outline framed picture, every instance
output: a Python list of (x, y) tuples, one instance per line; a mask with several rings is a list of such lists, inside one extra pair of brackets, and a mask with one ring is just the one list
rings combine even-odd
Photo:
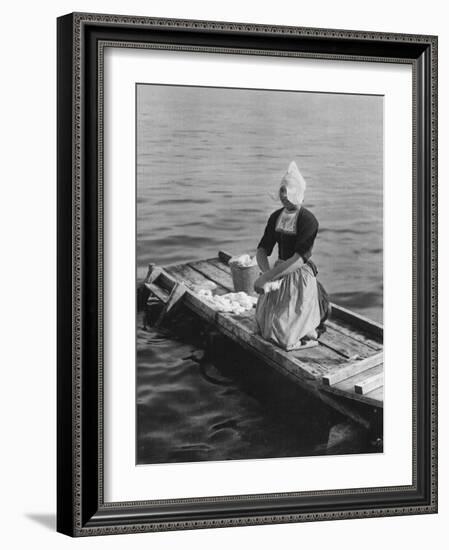
[(437, 512), (437, 320), (437, 37), (428, 36), (76, 13), (58, 18), (58, 532), (78, 536), (426, 513)]

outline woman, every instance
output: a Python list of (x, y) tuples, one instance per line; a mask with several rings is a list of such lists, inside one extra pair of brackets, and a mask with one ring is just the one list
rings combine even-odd
[[(329, 303), (325, 292), (316, 279), (317, 270), (311, 259), (312, 248), (318, 231), (318, 222), (315, 217), (309, 210), (302, 206), (306, 184), (295, 162), (291, 162), (287, 171), (281, 181), (278, 195), (283, 207), (277, 210), (270, 216), (263, 236), (257, 248), (257, 259), (262, 275), (255, 281), (254, 289), (260, 294), (256, 309), (256, 318), (261, 335), (284, 349), (289, 350), (316, 345), (316, 339), (323, 328), (322, 324), (327, 316)], [(271, 269), (268, 259), (277, 243), (279, 259)]]

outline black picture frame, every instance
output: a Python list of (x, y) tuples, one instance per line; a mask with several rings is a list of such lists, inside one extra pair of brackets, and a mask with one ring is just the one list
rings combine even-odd
[[(58, 402), (57, 530), (70, 536), (80, 536), (292, 522), (427, 513), (437, 513), (437, 37), (431, 36), (277, 26), (95, 14), (75, 13), (58, 18), (57, 96), (58, 131), (58, 222), (58, 296)], [(102, 99), (102, 46), (107, 42), (124, 46), (156, 44), (168, 48), (224, 51), (226, 55), (245, 52), (254, 55), (291, 55), (329, 59), (406, 63), (413, 67), (413, 214), (414, 250), (413, 281), (413, 483), (409, 486), (226, 497), (183, 498), (167, 501), (149, 501), (104, 503), (102, 469), (103, 460), (102, 295), (102, 124), (100, 107)]]

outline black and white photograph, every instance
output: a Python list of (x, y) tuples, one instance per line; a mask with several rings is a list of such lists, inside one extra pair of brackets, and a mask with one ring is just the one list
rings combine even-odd
[(383, 423), (384, 391), (383, 340), (383, 168), (384, 103), (382, 95), (327, 93), (316, 91), (232, 88), (156, 84), (145, 82), (136, 83), (136, 406), (136, 464), (153, 464), (377, 453), (384, 452)]
[[(252, 526), (238, 547), (258, 545), (251, 533), (263, 527), (268, 535), (273, 525), (301, 523), (292, 538), (311, 545), (366, 540), (365, 528), (347, 519), (387, 520), (399, 526), (405, 546), (416, 541), (406, 517), (424, 526), (418, 546), (425, 546), (432, 523), (423, 517), (438, 513), (438, 326), (437, 198), (438, 188), (438, 36), (429, 29), (407, 28), (402, 12), (390, 25), (359, 24), (335, 7), (341, 18), (333, 27), (320, 10), (313, 27), (303, 17), (282, 20), (278, 5), (263, 21), (208, 19), (206, 11), (189, 18), (190, 5), (175, 17), (74, 12), (57, 17), (57, 532), (74, 537), (154, 533), (178, 531), (188, 547), (189, 531)], [(391, 532), (370, 538), (367, 546), (389, 544)], [(224, 535), (217, 538), (228, 548), (234, 543)], [(282, 539), (273, 535), (269, 547)]]

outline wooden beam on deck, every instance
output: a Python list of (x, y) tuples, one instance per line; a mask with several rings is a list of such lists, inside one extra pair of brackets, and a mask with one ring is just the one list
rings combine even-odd
[(169, 297), (169, 293), (167, 293), (164, 289), (160, 288), (157, 284), (151, 283), (145, 283), (145, 287), (154, 295), (164, 304), (168, 301)]
[(345, 366), (339, 368), (323, 377), (322, 381), (325, 386), (330, 386), (342, 381), (355, 375), (370, 369), (382, 363), (383, 361), (383, 352), (379, 352), (364, 359), (359, 361), (353, 362)]
[(354, 390), (356, 394), (364, 395), (368, 393), (373, 390), (383, 386), (384, 380), (383, 372), (367, 377), (366, 379), (354, 385)]
[(165, 304), (155, 324), (155, 327), (158, 328), (170, 314), (174, 311), (175, 307), (179, 302), (186, 292), (187, 288), (181, 283), (175, 283)]
[(336, 304), (331, 303), (332, 310), (331, 314), (331, 318), (338, 319), (345, 321), (350, 321), (353, 326), (362, 330), (374, 336), (379, 339), (383, 339), (383, 326), (380, 324), (361, 315)]
[(162, 268), (156, 265), (157, 264), (150, 263), (148, 267), (148, 271), (145, 279), (144, 280), (144, 284), (150, 284), (154, 282), (159, 276), (162, 272)]

